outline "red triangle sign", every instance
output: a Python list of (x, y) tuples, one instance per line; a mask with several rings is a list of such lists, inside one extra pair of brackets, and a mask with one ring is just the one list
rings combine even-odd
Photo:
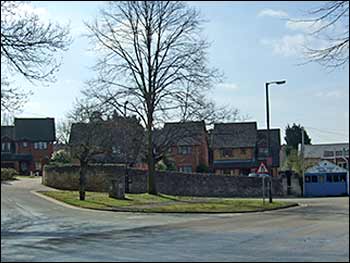
[(264, 173), (268, 173), (268, 169), (267, 168), (263, 162), (262, 161), (257, 171), (258, 174)]

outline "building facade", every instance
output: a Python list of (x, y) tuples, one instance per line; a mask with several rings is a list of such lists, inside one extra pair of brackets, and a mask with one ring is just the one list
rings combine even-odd
[[(309, 166), (318, 164), (320, 161), (325, 160), (329, 161), (345, 169), (349, 169), (348, 162), (349, 164), (349, 143), (335, 143), (331, 144), (322, 144), (304, 145), (304, 162)], [(299, 149), (300, 151), (300, 144)]]
[(15, 118), (14, 126), (1, 126), (1, 168), (13, 168), (21, 174), (28, 175), (32, 172), (42, 173), (43, 165), (47, 163), (53, 152), (53, 144), (55, 140), (55, 124), (53, 118)]
[(194, 121), (190, 122), (182, 122), (166, 123), (159, 136), (156, 141), (158, 148), (163, 148), (166, 152), (165, 156), (174, 163), (177, 171), (184, 172), (203, 172), (206, 168), (207, 170), (209, 165), (208, 158), (208, 140), (206, 128), (204, 121), (199, 121), (197, 122)]
[(239, 175), (248, 175), (249, 173), (256, 172), (261, 163), (263, 163), (270, 169), (270, 173), (276, 177), (279, 164), (280, 138), (280, 129), (270, 129), (270, 154), (271, 158), (268, 158), (267, 135), (267, 130), (257, 130), (257, 122), (242, 122), (240, 123), (225, 123), (215, 124), (210, 136), (211, 140), (210, 145), (212, 153), (211, 164), (212, 171), (216, 174)]

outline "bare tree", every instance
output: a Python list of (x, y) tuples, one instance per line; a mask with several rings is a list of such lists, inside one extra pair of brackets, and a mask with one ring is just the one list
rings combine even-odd
[(308, 62), (315, 62), (319, 63), (327, 68), (337, 68), (346, 65), (349, 61), (349, 1), (327, 1), (320, 7), (307, 13), (315, 18), (303, 20), (299, 20), (299, 22), (311, 22), (311, 25), (317, 25), (311, 33), (312, 36), (327, 42), (325, 46), (318, 48), (307, 47), (306, 52), (305, 51)]
[(147, 130), (147, 155), (149, 175), (148, 180), (148, 193), (157, 194), (154, 178), (155, 164), (153, 130), (157, 121), (181, 116), (185, 104), (189, 105), (202, 97), (204, 92), (211, 87), (213, 81), (219, 76), (217, 70), (208, 68), (206, 52), (209, 45), (201, 36), (201, 19), (197, 10), (189, 7), (184, 2), (172, 1), (122, 1), (118, 2), (109, 2), (108, 6), (100, 11), (100, 17), (93, 22), (86, 24), (90, 32), (90, 37), (100, 58), (95, 67), (97, 78), (90, 82), (90, 87), (84, 92), (87, 96), (95, 98), (103, 105), (107, 104), (121, 110), (127, 101), (127, 110), (136, 114), (140, 117)]
[(129, 117), (124, 117), (115, 115), (111, 116), (100, 111), (93, 104), (89, 104), (87, 101), (77, 101), (74, 108), (69, 115), (71, 124), (71, 128), (69, 142), (72, 156), (80, 161), (80, 177), (79, 184), (80, 200), (85, 200), (86, 178), (89, 163), (116, 163), (125, 164), (125, 168), (127, 173), (127, 167), (135, 164), (143, 144), (144, 130), (135, 116)]
[[(69, 29), (58, 24), (48, 23), (42, 23), (37, 14), (20, 14), (19, 10), (23, 2), (11, 1), (1, 1), (1, 76), (11, 75), (14, 72), (19, 73), (31, 82), (36, 81), (54, 81), (54, 74), (60, 66), (60, 62), (54, 54), (66, 50), (71, 41), (69, 37)], [(3, 78), (2, 77), (1, 94), (1, 105), (6, 110), (16, 109), (22, 104), (23, 100), (28, 94), (20, 91), (16, 88), (3, 88)], [(11, 107), (8, 105), (16, 105)]]
[(85, 200), (86, 182), (86, 178), (89, 164), (95, 155), (105, 153), (108, 144), (111, 140), (111, 136), (110, 129), (105, 124), (100, 113), (95, 110), (94, 106), (85, 102), (79, 101), (75, 103), (74, 108), (69, 115), (72, 121), (78, 121), (71, 125), (71, 129), (69, 141), (70, 150), (72, 157), (78, 159), (80, 164), (79, 173), (79, 194), (80, 200)]

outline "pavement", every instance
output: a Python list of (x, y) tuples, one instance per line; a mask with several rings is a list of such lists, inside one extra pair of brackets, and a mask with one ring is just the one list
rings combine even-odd
[(75, 209), (55, 203), (34, 194), (33, 191), (47, 190), (51, 189), (40, 184), (41, 178), (23, 180), (1, 183), (1, 262), (68, 262), (110, 262), (114, 261), (153, 262), (175, 261), (182, 262), (230, 262), (234, 261), (247, 262), (349, 262), (349, 197), (325, 198), (291, 199), (300, 203), (299, 207), (260, 213), (228, 214), (153, 214), (109, 212), (80, 209)]

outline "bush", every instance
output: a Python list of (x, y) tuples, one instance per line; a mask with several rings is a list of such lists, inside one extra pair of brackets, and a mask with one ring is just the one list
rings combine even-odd
[(14, 177), (19, 175), (17, 171), (15, 169), (11, 168), (1, 168), (1, 181), (13, 180), (16, 178)]
[(196, 169), (196, 172), (201, 173), (208, 173), (209, 171), (209, 167), (203, 164), (199, 164)]
[(64, 150), (60, 150), (56, 152), (55, 152), (50, 160), (50, 164), (66, 164), (71, 163), (72, 159), (69, 153)]

